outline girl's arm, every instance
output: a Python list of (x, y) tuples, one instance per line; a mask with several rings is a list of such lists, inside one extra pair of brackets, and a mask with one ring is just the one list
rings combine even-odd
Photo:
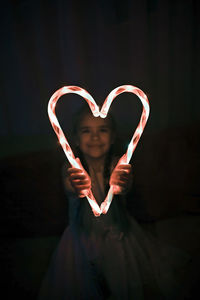
[(67, 197), (68, 203), (68, 212), (69, 224), (71, 224), (76, 223), (80, 205), (80, 198), (78, 198), (75, 190), (71, 184), (67, 170), (70, 168), (70, 164), (69, 163), (65, 163), (62, 167), (62, 179), (65, 192)]

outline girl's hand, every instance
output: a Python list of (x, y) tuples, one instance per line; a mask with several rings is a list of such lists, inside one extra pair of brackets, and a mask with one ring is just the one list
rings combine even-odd
[(116, 166), (111, 175), (110, 180), (110, 185), (114, 186), (113, 187), (113, 193), (116, 194), (122, 194), (127, 192), (131, 186), (132, 182), (132, 174), (131, 170), (132, 168), (130, 164), (120, 164)]
[[(71, 167), (72, 168), (68, 168), (67, 172), (70, 183), (78, 197), (82, 198), (86, 196), (87, 194), (88, 189), (92, 188), (91, 187), (91, 180), (88, 174), (85, 170), (82, 170), (77, 168)], [(79, 161), (80, 163), (80, 160)]]

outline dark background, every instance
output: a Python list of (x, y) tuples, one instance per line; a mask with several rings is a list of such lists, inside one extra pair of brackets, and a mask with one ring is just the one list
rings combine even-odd
[[(47, 104), (52, 94), (64, 85), (77, 85), (86, 89), (100, 105), (110, 91), (119, 85), (131, 84), (140, 88), (148, 95), (151, 108), (150, 118), (132, 160), (134, 167), (134, 202), (132, 206), (133, 213), (140, 222), (153, 222), (174, 217), (190, 216), (190, 221), (184, 221), (184, 226), (199, 215), (200, 209), (199, 173), (200, 161), (200, 110), (199, 91), (200, 65), (200, 4), (198, 0), (148, 0), (132, 1), (128, 0), (76, 1), (69, 0), (47, 1), (12, 0), (2, 2), (0, 11), (1, 41), (0, 131), (1, 143), (0, 151), (1, 215), (1, 234), (4, 245), (1, 256), (5, 266), (6, 290), (17, 290), (19, 294), (34, 298), (51, 253), (67, 223), (67, 201), (63, 190), (60, 169), (66, 159), (50, 124), (47, 113)], [(111, 110), (116, 118), (121, 136), (122, 153), (125, 148), (139, 120), (142, 107), (138, 97), (128, 94), (122, 94), (114, 104)], [(57, 114), (67, 136), (71, 137), (71, 127), (73, 114), (83, 101), (78, 95), (68, 95), (62, 97), (57, 106)], [(199, 249), (199, 240), (195, 240), (193, 250)], [(187, 236), (191, 236), (196, 230), (196, 224)]]
[[(88, 90), (98, 102), (102, 102), (112, 89), (123, 84), (131, 84), (139, 87), (148, 95), (151, 105), (151, 117), (148, 127), (154, 130), (178, 126), (188, 126), (199, 120), (199, 106), (198, 87), (200, 74), (199, 47), (199, 1), (191, 0), (160, 1), (156, 0), (128, 1), (104, 1), (27, 1), (4, 1), (1, 7), (1, 79), (0, 133), (2, 137), (48, 136), (52, 133), (46, 112), (47, 103), (54, 91), (65, 85), (78, 85)], [(69, 109), (75, 106), (75, 102), (69, 102)]]

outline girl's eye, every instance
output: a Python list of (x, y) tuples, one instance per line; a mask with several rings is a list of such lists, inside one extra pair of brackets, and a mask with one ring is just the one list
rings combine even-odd
[(108, 132), (108, 128), (101, 128), (100, 131), (101, 132), (105, 133)]
[(88, 133), (90, 132), (89, 129), (83, 129), (82, 131), (81, 129), (81, 134)]

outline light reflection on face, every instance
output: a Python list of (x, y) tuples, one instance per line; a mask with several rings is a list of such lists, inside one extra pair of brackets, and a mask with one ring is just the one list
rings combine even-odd
[(93, 159), (95, 159), (104, 158), (109, 150), (114, 139), (113, 133), (110, 127), (109, 121), (106, 120), (108, 119), (103, 119), (99, 117), (95, 117), (88, 113), (82, 119), (79, 125), (78, 132), (78, 142), (80, 150), (82, 151), (86, 159), (88, 158)]

